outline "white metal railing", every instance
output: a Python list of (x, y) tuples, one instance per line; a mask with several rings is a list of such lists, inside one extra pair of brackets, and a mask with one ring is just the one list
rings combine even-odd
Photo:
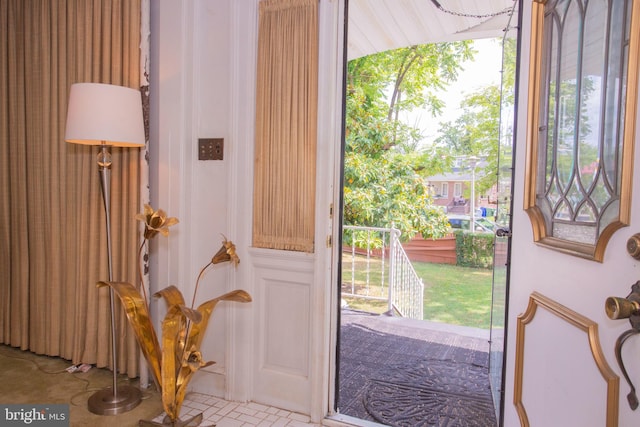
[(342, 296), (347, 296), (377, 300), (387, 300), (388, 311), (396, 311), (400, 316), (423, 320), (423, 311), (424, 285), (422, 280), (415, 271), (399, 239), (401, 234), (399, 230), (392, 228), (387, 228), (352, 226), (343, 226)]

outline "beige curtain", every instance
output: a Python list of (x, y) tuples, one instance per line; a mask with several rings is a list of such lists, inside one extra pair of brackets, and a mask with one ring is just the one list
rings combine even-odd
[(253, 245), (257, 247), (310, 252), (314, 251), (314, 233), (317, 119), (318, 53), (318, 0), (262, 0), (259, 9), (256, 125), (253, 226)]
[[(96, 281), (108, 279), (104, 210), (101, 197), (95, 148), (64, 143), (64, 134), (68, 96), (71, 83), (78, 82), (110, 83), (136, 88), (140, 88), (140, 0), (0, 0), (0, 189), (0, 342), (27, 350), (103, 367), (111, 365), (108, 290), (95, 288)], [(138, 240), (135, 215), (139, 210), (139, 149), (113, 149), (112, 196), (112, 223), (114, 266), (114, 279), (135, 282), (137, 276), (136, 255)], [(118, 370), (134, 377), (138, 372), (138, 349), (118, 304)]]

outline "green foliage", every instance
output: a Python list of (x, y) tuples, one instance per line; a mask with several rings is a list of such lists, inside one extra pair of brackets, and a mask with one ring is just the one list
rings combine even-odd
[(409, 240), (418, 232), (427, 237), (444, 235), (448, 228), (448, 221), (441, 209), (431, 203), (431, 196), (423, 179), (414, 169), (415, 155), (406, 155), (388, 151), (377, 161), (373, 161), (371, 157), (358, 153), (352, 153), (345, 165), (344, 211), (345, 224), (375, 227), (395, 227), (401, 231), (403, 241)]
[[(440, 135), (435, 141), (437, 146), (444, 150), (448, 150), (449, 155), (453, 157), (466, 157), (475, 156), (484, 160), (482, 168), (476, 169), (476, 192), (483, 193), (496, 184), (499, 162), (501, 111), (506, 111), (514, 107), (514, 99), (516, 44), (515, 39), (505, 39), (503, 48), (503, 77), (502, 86), (494, 85), (486, 86), (466, 95), (461, 102), (460, 107), (461, 113), (455, 121), (441, 124)], [(504, 128), (502, 137), (510, 140), (504, 143), (511, 147), (511, 140), (512, 132), (510, 127)], [(503, 156), (502, 163), (511, 165), (511, 161)], [(503, 125), (507, 124), (511, 120), (507, 119)]]
[(456, 238), (456, 250), (457, 266), (484, 268), (490, 269), (493, 265), (494, 233), (481, 233), (456, 230), (454, 234)]
[(388, 248), (390, 244), (390, 237), (389, 233), (385, 233), (368, 230), (350, 229), (344, 229), (342, 241), (345, 247), (354, 246), (361, 249), (380, 249), (384, 247)]
[(449, 122), (443, 124), (440, 131), (442, 135), (435, 141), (444, 145), (450, 149), (452, 154), (459, 156), (476, 156), (485, 159), (484, 170), (477, 170), (476, 191), (484, 192), (496, 183), (498, 151), (500, 108), (500, 90), (498, 85), (485, 87), (465, 97), (461, 104), (462, 113), (453, 123)]
[(462, 62), (472, 57), (471, 41), (408, 47), (355, 59), (347, 64), (346, 137), (344, 174), (344, 224), (349, 225), (384, 227), (394, 227), (401, 230), (403, 242), (420, 233), (425, 237), (440, 237), (448, 231), (447, 219), (443, 212), (433, 205), (424, 177), (443, 171), (441, 147), (434, 147), (430, 152), (416, 150), (417, 146), (422, 137), (420, 130), (398, 120), (399, 113), (422, 107), (430, 108), (433, 114), (439, 114), (443, 104), (433, 93), (456, 78)]

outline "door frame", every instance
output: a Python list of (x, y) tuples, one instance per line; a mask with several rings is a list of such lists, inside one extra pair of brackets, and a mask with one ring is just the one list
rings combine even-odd
[[(330, 237), (332, 242), (330, 283), (328, 283), (330, 294), (329, 337), (330, 349), (328, 373), (327, 414), (333, 419), (338, 420), (343, 417), (336, 413), (339, 394), (339, 379), (338, 370), (339, 366), (340, 342), (339, 335), (340, 329), (341, 293), (340, 285), (341, 275), (342, 232), (343, 212), (344, 156), (346, 124), (344, 115), (346, 110), (346, 78), (348, 46), (348, 18), (349, 0), (339, 0), (334, 4), (335, 24), (333, 34), (337, 40), (336, 47), (337, 58), (343, 58), (337, 63), (336, 72), (340, 94), (335, 96), (334, 105), (339, 113), (339, 125), (333, 127), (334, 131), (340, 133), (340, 141), (335, 147), (339, 147), (333, 154), (333, 176), (331, 217), (332, 221)], [(515, 80), (514, 88), (515, 94), (513, 119), (511, 193), (509, 221), (509, 230), (512, 226), (514, 201), (513, 197), (515, 176), (517, 129), (517, 111), (519, 95), (519, 84), (521, 60), (522, 20), (522, 8), (523, 0), (517, 0), (516, 10), (518, 14)], [(497, 418), (498, 426), (502, 427), (504, 422), (504, 413), (506, 374), (508, 319), (510, 265), (508, 260), (506, 276), (505, 311), (500, 400), (500, 411)], [(507, 260), (511, 259), (511, 237), (508, 239)]]
[[(523, 0), (517, 0), (517, 4), (514, 10), (518, 15), (515, 30), (517, 31), (516, 42), (516, 56), (514, 90), (514, 97), (513, 116), (510, 118), (513, 123), (513, 132), (511, 145), (512, 149), (510, 188), (511, 197), (509, 203), (509, 221), (508, 228), (506, 262), (505, 270), (504, 319), (504, 328), (502, 348), (501, 373), (499, 396), (499, 410), (497, 414), (498, 426), (502, 427), (504, 424), (506, 376), (507, 354), (506, 350), (509, 331), (509, 294), (511, 278), (512, 239), (511, 232), (513, 228), (514, 193), (515, 189), (516, 153), (516, 144), (518, 132), (518, 106), (520, 95), (520, 78), (522, 43), (522, 22), (523, 18), (522, 9)], [(491, 340), (493, 337), (493, 319), (494, 291), (492, 288), (492, 302), (489, 357), (489, 366), (490, 386), (493, 396), (493, 385), (491, 382)], [(495, 273), (492, 286), (495, 287)], [(494, 251), (494, 273), (495, 271), (495, 253)], [(502, 113), (499, 121), (502, 121)], [(495, 408), (496, 402), (493, 403)]]

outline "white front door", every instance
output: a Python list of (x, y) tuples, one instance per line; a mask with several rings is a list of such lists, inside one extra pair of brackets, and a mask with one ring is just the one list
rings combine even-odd
[[(608, 296), (626, 296), (635, 282), (640, 279), (640, 263), (627, 254), (626, 245), (628, 238), (640, 231), (640, 149), (635, 149), (630, 226), (617, 230), (610, 239), (602, 262), (588, 260), (549, 249), (535, 244), (530, 220), (523, 208), (524, 203), (527, 105), (531, 10), (531, 0), (524, 0), (523, 9), (520, 91), (518, 104), (511, 271), (508, 305), (508, 324), (505, 396), (505, 427), (521, 425), (525, 413), (530, 426), (601, 426), (610, 425), (631, 426), (640, 425), (640, 410), (632, 411), (626, 399), (629, 388), (617, 364), (614, 349), (617, 337), (631, 326), (627, 320), (610, 320), (603, 309)], [(630, 377), (637, 387), (640, 383), (640, 338), (633, 337), (624, 345), (623, 356)], [(609, 373), (619, 376), (619, 399), (617, 399), (615, 381), (611, 380)], [(585, 328), (587, 323), (593, 321), (595, 328)]]

